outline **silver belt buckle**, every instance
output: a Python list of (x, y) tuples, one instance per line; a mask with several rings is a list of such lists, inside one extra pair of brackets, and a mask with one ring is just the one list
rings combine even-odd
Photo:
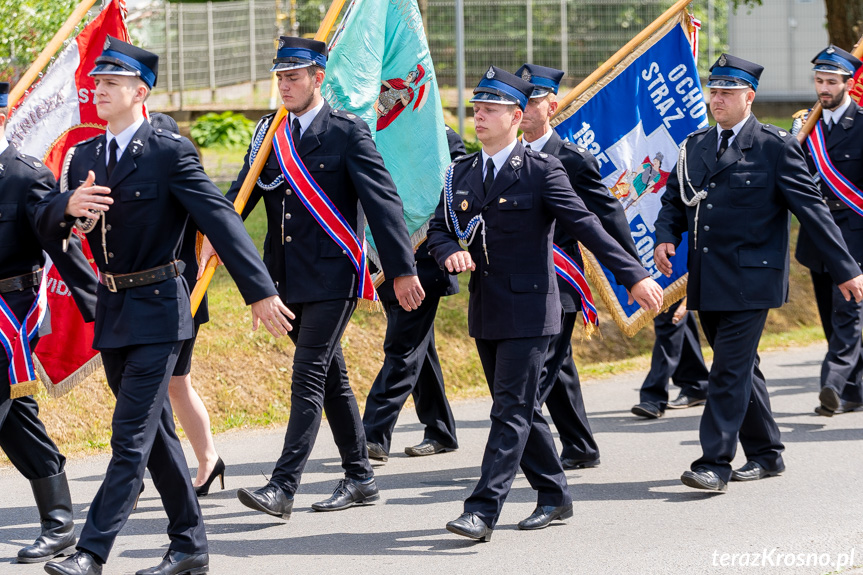
[(105, 279), (105, 284), (108, 289), (110, 293), (117, 293), (117, 289), (115, 281), (113, 275), (106, 273), (102, 275)]

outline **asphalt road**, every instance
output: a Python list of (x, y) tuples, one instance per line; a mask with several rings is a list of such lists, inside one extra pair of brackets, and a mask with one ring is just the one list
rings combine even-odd
[[(217, 448), (228, 466), (227, 489), (201, 499), (210, 542), (211, 572), (219, 574), (430, 573), (556, 573), (626, 574), (773, 573), (792, 574), (863, 573), (863, 413), (841, 414), (829, 419), (814, 415), (823, 345), (764, 354), (763, 365), (786, 450), (784, 475), (747, 484), (731, 483), (726, 494), (709, 494), (689, 489), (679, 482), (679, 476), (700, 453), (697, 430), (702, 408), (670, 411), (661, 420), (643, 421), (629, 414), (644, 374), (636, 373), (584, 384), (585, 399), (600, 448), (602, 465), (593, 469), (567, 472), (575, 507), (575, 518), (540, 531), (522, 533), (514, 525), (533, 511), (535, 496), (522, 476), (517, 477), (492, 541), (478, 544), (446, 532), (444, 523), (458, 516), (477, 479), (488, 426), (489, 400), (454, 404), (461, 450), (417, 460), (398, 453), (421, 439), (422, 431), (412, 411), (405, 411), (397, 427), (390, 462), (375, 468), (382, 497), (376, 504), (333, 513), (313, 512), (310, 505), (329, 496), (340, 476), (339, 454), (324, 423), (297, 496), (292, 518), (286, 522), (247, 509), (236, 500), (237, 487), (262, 487), (281, 448), (284, 429), (230, 432), (217, 437)], [(166, 518), (149, 477), (144, 495), (118, 539), (104, 573), (129, 573), (156, 564), (167, 547)], [(33, 540), (39, 525), (28, 483), (12, 468), (0, 469), (0, 574), (42, 574), (42, 566), (13, 564), (17, 548)], [(70, 461), (67, 466), (79, 529), (107, 465), (107, 455)]]

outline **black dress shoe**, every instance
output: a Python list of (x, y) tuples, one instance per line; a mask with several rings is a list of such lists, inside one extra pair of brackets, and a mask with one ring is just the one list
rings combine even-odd
[(388, 462), (388, 453), (384, 450), (383, 446), (377, 443), (367, 442), (367, 449), (369, 458), (373, 460), (384, 462)]
[(631, 412), (635, 415), (649, 419), (657, 419), (663, 416), (663, 412), (655, 404), (644, 402), (636, 405), (631, 408)]
[(850, 401), (842, 400), (841, 412), (846, 413), (855, 411), (863, 407), (863, 403), (859, 402)]
[(161, 562), (155, 567), (137, 571), (135, 575), (200, 575), (209, 572), (209, 558), (207, 553), (188, 554), (177, 551), (169, 550), (164, 556)]
[(706, 404), (706, 398), (696, 398), (690, 397), (681, 392), (676, 399), (672, 400), (667, 403), (667, 408), (672, 409), (679, 409), (693, 407)]
[(840, 397), (836, 390), (828, 386), (821, 389), (819, 396), (819, 401), (823, 407), (834, 412), (838, 411), (841, 406)]
[(217, 477), (220, 479), (220, 485), (222, 490), (225, 490), (224, 475), (226, 467), (221, 457), (219, 457), (211, 473), (205, 483), (195, 488), (195, 492), (198, 497), (203, 497), (208, 495), (211, 485)]
[(531, 515), (518, 523), (518, 528), (522, 530), (533, 530), (542, 529), (548, 526), (553, 520), (563, 520), (573, 517), (573, 506), (570, 502), (569, 504), (557, 507), (553, 506), (544, 506), (538, 505)]
[(273, 484), (269, 484), (264, 487), (253, 492), (244, 488), (238, 489), (237, 496), (239, 501), (249, 508), (269, 514), (286, 520), (290, 518), (294, 499), (287, 497), (282, 489)]
[(446, 524), (446, 529), (455, 534), (481, 541), (490, 541), (493, 530), (487, 526), (483, 520), (477, 515), (473, 513), (463, 513), (460, 517)]
[(369, 483), (363, 483), (357, 480), (345, 478), (339, 481), (339, 482), (330, 499), (312, 504), (312, 508), (317, 511), (336, 511), (345, 509), (355, 505), (376, 501), (381, 497), (373, 477)]
[(775, 476), (783, 472), (785, 469), (784, 464), (780, 469), (772, 470), (768, 470), (755, 461), (748, 461), (747, 463), (737, 470), (733, 470), (731, 476), (731, 481), (752, 481), (762, 479), (766, 477)]
[(689, 471), (685, 471), (681, 476), (681, 480), (684, 485), (694, 488), (722, 492), (727, 492), (727, 484), (713, 471), (700, 467), (695, 470)]
[(563, 469), (568, 470), (588, 468), (593, 468), (600, 465), (600, 459), (582, 460), (571, 458), (562, 458), (561, 462)]
[(816, 414), (826, 417), (832, 417), (836, 412), (832, 410), (826, 408), (822, 405), (818, 405), (814, 410)]
[(435, 440), (429, 439), (424, 439), (420, 444), (405, 448), (405, 453), (409, 456), (426, 456), (444, 452), (455, 451), (455, 448), (447, 447)]
[(60, 562), (49, 562), (44, 566), (44, 570), (51, 575), (102, 575), (102, 567), (93, 556), (83, 551), (79, 551)]

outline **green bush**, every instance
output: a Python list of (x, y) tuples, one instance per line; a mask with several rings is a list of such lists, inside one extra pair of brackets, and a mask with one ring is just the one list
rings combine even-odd
[(219, 113), (209, 113), (202, 116), (191, 126), (190, 133), (195, 142), (202, 148), (217, 147), (232, 149), (247, 147), (253, 135), (255, 123), (244, 116), (230, 111)]

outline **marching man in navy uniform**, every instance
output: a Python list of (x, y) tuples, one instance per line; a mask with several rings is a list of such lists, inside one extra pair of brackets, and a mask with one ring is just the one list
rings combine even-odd
[(4, 82), (0, 86), (0, 302), (4, 311), (0, 316), (0, 332), (6, 352), (0, 356), (0, 448), (31, 485), (41, 524), (41, 534), (33, 544), (19, 550), (17, 560), (23, 564), (47, 561), (61, 554), (70, 554), (76, 544), (71, 497), (65, 472), (65, 459), (49, 436), (38, 415), (38, 403), (32, 398), (36, 385), (31, 355), (38, 343), (40, 335), (50, 334), (50, 314), (47, 309), (44, 249), (50, 256), (87, 322), (94, 321), (96, 277), (81, 249), (77, 236), (64, 254), (59, 241), (40, 241), (34, 225), (35, 205), (54, 189), (55, 180), (51, 171), (36, 159), (19, 153), (5, 138), (9, 84)]
[(53, 240), (68, 237), (74, 224), (87, 234), (101, 276), (97, 299), (94, 347), (101, 352), (108, 382), (117, 399), (112, 422), (112, 456), (102, 484), (91, 506), (74, 555), (62, 562), (46, 564), (46, 572), (56, 575), (100, 574), (118, 534), (128, 518), (139, 493), (145, 469), (149, 469), (168, 516), (169, 547), (162, 561), (155, 567), (138, 571), (138, 575), (198, 574), (208, 571), (207, 541), (201, 513), (175, 429), (168, 394), (169, 381), (184, 340), (194, 337), (188, 285), (183, 278), (179, 252), (189, 214), (204, 232), (210, 233), (247, 304), (251, 302), (254, 328), (261, 322), (276, 337), (290, 331), (290, 312), (284, 307), (237, 213), (203, 171), (192, 143), (177, 134), (152, 128), (143, 114), (143, 104), (157, 79), (158, 56), (109, 36), (91, 74), (95, 81), (95, 102), (99, 116), (108, 122), (106, 134), (83, 142), (68, 153), (59, 187), (37, 206), (36, 222), (41, 236)]
[(474, 91), (474, 114), (477, 134), (484, 150), (462, 157), (448, 168), (442, 197), (429, 227), (429, 252), (452, 274), (470, 270), (469, 333), (474, 337), (493, 400), (490, 431), (482, 463), (481, 476), (460, 517), (446, 525), (449, 531), (472, 539), (489, 540), (520, 464), (531, 486), (539, 493), (536, 510), (518, 525), (522, 529), (541, 529), (552, 521), (572, 517), (572, 502), (561, 463), (538, 401), (540, 375), (547, 356), (549, 338), (560, 332), (562, 312), (553, 263), (552, 240), (555, 223), (599, 256), (644, 308), (658, 311), (661, 306), (661, 288), (647, 276), (647, 271), (604, 231), (598, 218), (587, 210), (572, 188), (561, 162), (546, 152), (526, 150), (515, 137), (534, 85), (492, 65)]
[[(861, 65), (861, 61), (846, 51), (831, 45), (814, 57), (815, 86), (823, 111), (821, 118), (804, 146), (810, 173), (817, 178), (819, 188), (852, 256), (858, 263), (863, 262), (863, 110), (849, 95), (854, 75)], [(824, 258), (809, 238), (808, 227), (803, 225), (800, 231), (796, 253), (799, 262), (810, 269), (819, 310), (824, 310), (822, 322), (828, 341), (828, 351), (822, 364), (818, 413), (829, 417), (839, 410), (852, 410), (863, 405), (863, 385), (863, 348), (861, 344), (861, 327), (863, 323), (863, 304), (853, 301), (846, 301), (830, 276)]]
[[(424, 427), (424, 438), (419, 444), (406, 447), (404, 451), (409, 456), (426, 456), (458, 449), (454, 418), (447, 398), (442, 370), (435, 343), (434, 322), (441, 298), (459, 293), (458, 277), (443, 270), (429, 253), (426, 241), (417, 247), (415, 254), (418, 276), (425, 292), (425, 298), (417, 310), (407, 311), (401, 308), (394, 294), (392, 280), (388, 279), (377, 289), (387, 316), (387, 329), (383, 345), (384, 362), (368, 393), (362, 419), (370, 458), (384, 462), (388, 460), (392, 436), (400, 412), (409, 396), (413, 396), (417, 418)], [(451, 160), (464, 155), (466, 151), (461, 137), (447, 125), (446, 134)]]
[[(764, 376), (760, 370), (757, 346), (770, 308), (780, 307), (788, 296), (789, 209), (807, 228), (813, 243), (845, 298), (863, 299), (863, 277), (809, 175), (800, 145), (792, 135), (774, 126), (761, 124), (750, 112), (763, 66), (724, 53), (710, 69), (710, 110), (719, 126), (703, 128), (691, 134), (681, 147), (678, 163), (670, 176), (657, 222), (655, 258), (659, 270), (668, 275), (673, 270), (668, 257), (674, 255), (683, 233), (689, 231), (687, 301), (689, 309), (697, 310), (706, 336), (715, 354), (709, 375), (707, 401), (700, 425), (700, 440), (703, 454), (680, 479), (688, 487), (726, 492), (728, 480), (749, 481), (779, 474), (784, 470), (780, 433), (772, 415)], [(738, 437), (746, 454), (747, 464), (732, 472)]]
[[(562, 444), (561, 461), (564, 469), (572, 469), (594, 467), (600, 463), (599, 450), (590, 428), (586, 413), (577, 370), (572, 355), (571, 339), (579, 311), (583, 312), (587, 324), (593, 300), (583, 301), (578, 289), (585, 289), (573, 281), (572, 274), (583, 274), (583, 261), (576, 241), (565, 233), (563, 226), (555, 226), (554, 243), (559, 249), (554, 255), (563, 316), (560, 333), (551, 336), (543, 377), (540, 383), (540, 405), (545, 403), (557, 430)], [(606, 232), (635, 260), (639, 258), (622, 205), (602, 183), (598, 163), (589, 151), (570, 142), (564, 142), (550, 126), (550, 119), (557, 109), (556, 95), (565, 72), (555, 69), (526, 63), (515, 74), (535, 86), (525, 110), (521, 126), (523, 133), (522, 141), (525, 148), (546, 153), (559, 159), (566, 171), (571, 185), (588, 210), (597, 216)], [(584, 291), (585, 298), (589, 298), (589, 291)]]
[[(276, 131), (273, 148), (243, 213), (245, 218), (262, 199), (267, 213), (268, 229), (264, 247), (264, 261), (282, 299), (297, 316), (290, 337), (295, 344), (290, 415), (282, 452), (267, 485), (254, 491), (241, 488), (237, 498), (247, 507), (288, 520), (300, 480), (320, 427), (322, 411), (326, 411), (334, 439), (339, 448), (345, 473), (330, 498), (312, 505), (316, 511), (334, 511), (379, 499), (357, 402), (350, 387), (340, 340), (360, 297), (365, 302), (376, 298), (367, 266), (358, 201), (375, 237), (384, 274), (394, 280), (394, 294), (405, 311), (418, 308), (424, 295), (416, 274), (413, 252), (403, 215), (403, 206), (367, 126), (360, 117), (331, 108), (321, 95), (327, 58), (325, 43), (296, 37), (281, 37), (273, 68), (285, 108), (290, 113)], [(267, 115), (259, 125), (242, 168), (227, 196), (235, 199), (273, 117)], [(205, 246), (203, 258), (212, 252)]]

